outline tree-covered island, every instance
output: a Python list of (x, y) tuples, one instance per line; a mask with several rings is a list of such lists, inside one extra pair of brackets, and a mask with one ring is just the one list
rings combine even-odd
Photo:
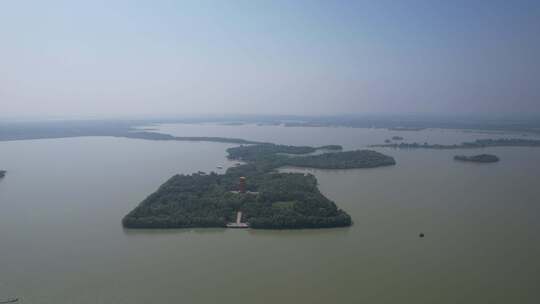
[(428, 144), (427, 142), (422, 144), (418, 143), (390, 143), (370, 145), (370, 147), (384, 147), (406, 149), (439, 149), (443, 150), (450, 149), (464, 149), (475, 148), (498, 147), (540, 147), (540, 140), (531, 139), (509, 138), (503, 138), (501, 139), (479, 139), (472, 142), (464, 142), (460, 144), (453, 144), (449, 145), (439, 144)]
[[(330, 146), (318, 147), (277, 145), (266, 144), (244, 145), (227, 149), (228, 157), (245, 163), (228, 169), (225, 174), (199, 172), (191, 175), (175, 175), (124, 217), (123, 226), (127, 228), (178, 228), (201, 227), (226, 227), (227, 223), (233, 222), (238, 212), (242, 212), (244, 222), (249, 223), (250, 228), (275, 229), (321, 228), (349, 226), (352, 222), (351, 217), (333, 202), (320, 193), (316, 179), (312, 174), (290, 173), (279, 173), (275, 169), (286, 166), (332, 169), (369, 168), (394, 165), (396, 161), (391, 157), (374, 151), (364, 150), (316, 154), (317, 151), (341, 150), (341, 146)], [(246, 180), (245, 191), (239, 191), (239, 179)]]
[(4, 170), (0, 170), (0, 178), (1, 178), (5, 177), (6, 171)]
[(458, 155), (454, 156), (454, 159), (458, 161), (476, 162), (481, 163), (489, 163), (498, 162), (499, 158), (495, 155), (487, 154), (482, 154), (478, 155), (468, 156), (462, 155)]

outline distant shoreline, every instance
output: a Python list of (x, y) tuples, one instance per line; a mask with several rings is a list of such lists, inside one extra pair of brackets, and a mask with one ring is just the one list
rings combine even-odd
[[(11, 141), (26, 140), (49, 139), (102, 136), (149, 140), (172, 141), (198, 141), (241, 144), (257, 144), (263, 142), (254, 141), (238, 138), (199, 136), (174, 136), (169, 134), (154, 132), (149, 132), (148, 123), (140, 123), (125, 121), (67, 121), (63, 122), (45, 122), (0, 124), (0, 141)], [(138, 127), (144, 127), (142, 130)]]
[(516, 121), (504, 120), (498, 121), (488, 120), (456, 121), (401, 118), (332, 116), (320, 117), (283, 116), (237, 116), (214, 118), (154, 119), (120, 120), (79, 120), (18, 122), (12, 121), (0, 121), (0, 141), (64, 138), (90, 136), (105, 136), (135, 138), (151, 140), (206, 141), (229, 143), (261, 143), (259, 142), (245, 139), (221, 137), (178, 137), (157, 132), (155, 126), (159, 124), (191, 124), (212, 123), (225, 128), (250, 124), (258, 126), (309, 127), (331, 127), (383, 129), (399, 132), (408, 131), (412, 132), (430, 129), (452, 130), (496, 134), (506, 133), (510, 135), (524, 134), (534, 136), (540, 135), (540, 120), (530, 120)]
[[(0, 141), (8, 141), (29, 140), (103, 136), (108, 137), (162, 141), (212, 142), (234, 144), (263, 144), (268, 142), (263, 142), (239, 138), (204, 136), (176, 136), (152, 131), (159, 130), (154, 126), (160, 122), (148, 121), (54, 121), (52, 122), (0, 123)], [(540, 147), (540, 139), (505, 138), (504, 139), (484, 139), (458, 144), (447, 145), (423, 143), (391, 143), (389, 139), (383, 144), (377, 144), (367, 145), (367, 147), (378, 148), (421, 149), (464, 149), (494, 147), (504, 146), (509, 147)], [(389, 130), (408, 130), (420, 131), (424, 129), (398, 127), (400, 128), (389, 128)], [(489, 130), (479, 130), (476, 132), (487, 132), (500, 134), (501, 131)], [(217, 125), (225, 127), (241, 125), (239, 123)], [(164, 121), (161, 123), (183, 123), (171, 121)], [(474, 132), (472, 129), (463, 130), (463, 132)], [(182, 122), (186, 123), (198, 123), (196, 122)], [(394, 138), (403, 138), (394, 136)]]
[(437, 144), (430, 144), (426, 143), (422, 144), (416, 143), (393, 143), (369, 145), (369, 147), (376, 148), (384, 148), (407, 149), (434, 149), (439, 150), (462, 149), (487, 148), (490, 147), (540, 147), (540, 140), (508, 138), (504, 138), (502, 139), (479, 139), (473, 142), (464, 142), (460, 144), (447, 145)]

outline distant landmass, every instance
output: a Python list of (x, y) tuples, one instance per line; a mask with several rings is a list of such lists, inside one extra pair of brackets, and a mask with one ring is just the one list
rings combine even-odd
[(0, 141), (41, 139), (52, 138), (62, 138), (100, 136), (119, 137), (137, 139), (167, 141), (202, 141), (241, 144), (255, 144), (260, 142), (236, 138), (216, 137), (195, 137), (191, 136), (183, 137), (176, 136), (155, 132), (149, 132), (150, 128), (138, 129), (137, 126), (143, 126), (151, 122), (143, 120), (139, 121), (120, 121), (98, 120), (96, 121), (59, 121), (37, 122), (11, 123), (0, 123)]
[(476, 155), (470, 156), (460, 155), (454, 156), (454, 159), (460, 161), (474, 162), (483, 163), (489, 163), (498, 162), (499, 160), (498, 156), (487, 154), (479, 154), (481, 155)]
[(329, 116), (264, 115), (228, 115), (224, 116), (193, 117), (189, 118), (164, 118), (120, 120), (54, 120), (30, 122), (0, 121), (0, 141), (91, 136), (109, 136), (157, 140), (197, 141), (201, 140), (231, 143), (258, 143), (252, 141), (235, 138), (207, 137), (185, 137), (165, 136), (152, 130), (151, 126), (158, 124), (173, 123), (214, 123), (222, 125), (224, 128), (246, 124), (252, 124), (262, 126), (310, 127), (341, 127), (364, 128), (383, 128), (398, 131), (417, 131), (429, 128), (458, 129), (468, 132), (472, 130), (493, 133), (509, 132), (527, 134), (531, 133), (540, 134), (540, 118), (532, 119), (499, 119), (499, 120), (480, 118), (457, 119), (453, 118), (414, 116), (385, 116), (370, 115), (358, 116), (351, 115)]
[(461, 118), (423, 115), (348, 115), (306, 116), (284, 115), (273, 115), (269, 116), (259, 115), (241, 115), (229, 117), (211, 118), (205, 119), (206, 122), (214, 120), (224, 121), (228, 120), (241, 121), (248, 123), (283, 125), (287, 127), (341, 127), (364, 128), (383, 128), (398, 131), (418, 131), (426, 129), (457, 129), (466, 131), (475, 130), (480, 130), (490, 132), (508, 132), (533, 133), (540, 134), (540, 117), (522, 118), (503, 118), (495, 119), (483, 117), (466, 117), (466, 119)]
[[(351, 217), (318, 191), (316, 178), (312, 174), (290, 173), (280, 173), (274, 170), (284, 166), (293, 166), (332, 169), (369, 168), (395, 165), (394, 158), (377, 152), (365, 150), (311, 154), (320, 150), (342, 150), (338, 145), (318, 147), (277, 145), (265, 143), (266, 144), (244, 145), (227, 149), (230, 159), (246, 162), (228, 169), (225, 174), (206, 174), (201, 172), (190, 175), (175, 175), (124, 217), (122, 221), (125, 228), (177, 228), (200, 227), (226, 227), (237, 218), (237, 223), (228, 226), (270, 229), (324, 228), (348, 226), (352, 223)], [(244, 223), (238, 223), (238, 217), (243, 217)]]
[(370, 145), (370, 147), (385, 147), (405, 149), (456, 149), (475, 148), (498, 147), (540, 147), (540, 140), (526, 139), (512, 138), (507, 139), (479, 139), (473, 142), (466, 142), (459, 144), (448, 145), (434, 144), (422, 143), (424, 144), (414, 143), (390, 143)]
[(224, 143), (247, 144), (256, 144), (260, 142), (241, 139), (237, 138), (215, 137), (184, 137), (174, 136), (166, 134), (161, 133), (149, 132), (143, 131), (145, 132), (129, 132), (111, 136), (117, 137), (121, 137), (138, 139), (153, 140), (179, 141), (194, 141), (217, 142)]
[(427, 129), (424, 127), (391, 127), (387, 129), (393, 131), (421, 131)]
[(5, 176), (7, 171), (4, 170), (0, 170), (0, 178), (6, 177)]

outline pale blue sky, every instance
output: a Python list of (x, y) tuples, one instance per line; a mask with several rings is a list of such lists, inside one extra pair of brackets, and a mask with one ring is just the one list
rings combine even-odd
[(540, 1), (201, 1), (13, 1), (0, 1), (0, 116), (175, 115), (230, 113), (287, 114), (415, 113), (460, 114), (484, 112), (518, 114), (540, 112)]

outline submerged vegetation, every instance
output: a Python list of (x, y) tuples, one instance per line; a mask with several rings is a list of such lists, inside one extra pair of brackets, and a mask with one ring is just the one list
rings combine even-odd
[[(190, 175), (175, 175), (142, 202), (123, 219), (123, 225), (128, 228), (176, 228), (199, 227), (225, 227), (227, 223), (233, 221), (237, 211), (242, 211), (244, 218), (252, 228), (281, 229), (340, 227), (351, 225), (352, 221), (350, 216), (333, 202), (319, 192), (316, 179), (312, 174), (290, 173), (278, 173), (274, 169), (285, 166), (294, 166), (335, 169), (360, 168), (369, 168), (396, 164), (393, 158), (377, 152), (364, 150), (305, 155), (320, 150), (341, 150), (341, 146), (326, 146), (322, 147), (292, 146), (269, 144), (258, 144), (228, 148), (229, 158), (247, 163), (227, 169), (225, 174), (206, 174), (201, 172)], [(246, 187), (248, 191), (244, 193), (238, 193), (238, 181), (240, 177), (245, 177), (247, 181)]]
[(487, 154), (479, 154), (481, 155), (476, 155), (470, 156), (460, 155), (454, 156), (454, 159), (460, 161), (476, 162), (483, 163), (489, 163), (498, 162), (499, 160), (498, 156)]

